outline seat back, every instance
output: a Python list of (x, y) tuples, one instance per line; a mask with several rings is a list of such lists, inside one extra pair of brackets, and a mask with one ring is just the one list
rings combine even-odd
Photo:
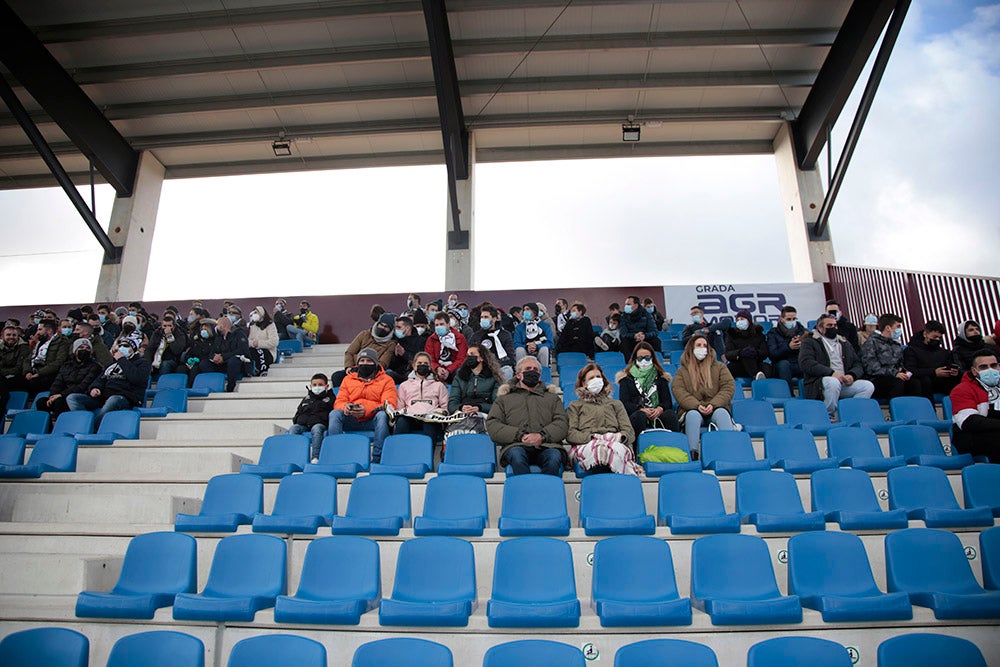
[(224, 373), (210, 372), (208, 373), (199, 373), (194, 379), (192, 383), (192, 389), (204, 391), (211, 393), (223, 392), (225, 388), (226, 378)]
[(286, 593), (286, 547), (284, 541), (274, 536), (257, 534), (243, 534), (222, 538), (217, 546), (203, 594), (214, 597), (245, 596), (274, 597)]
[(757, 643), (749, 649), (747, 657), (747, 667), (796, 667), (807, 664), (813, 667), (851, 667), (852, 661), (849, 653), (843, 645), (829, 640), (810, 637), (778, 637)]
[(789, 593), (805, 597), (826, 595), (849, 596), (876, 596), (882, 594), (877, 587), (863, 543), (859, 537), (851, 533), (841, 532), (811, 531), (792, 536), (788, 541), (788, 564), (787, 579)]
[(63, 412), (57, 417), (52, 430), (52, 435), (66, 435), (87, 434), (92, 433), (94, 425), (94, 412), (85, 410)]
[(328, 523), (336, 513), (336, 479), (327, 475), (310, 473), (285, 476), (279, 484), (272, 516), (322, 516)]
[(581, 482), (580, 518), (586, 517), (614, 518), (621, 519), (647, 516), (641, 481), (637, 476), (614, 474), (601, 474), (584, 477)]
[(693, 543), (691, 561), (691, 595), (696, 598), (716, 598), (750, 600), (774, 598), (780, 596), (768, 548), (763, 539), (755, 536), (735, 534), (720, 534), (701, 537)]
[(197, 543), (195, 538), (183, 533), (165, 531), (136, 535), (129, 543), (118, 580), (112, 592), (116, 594), (195, 593), (197, 586)]
[(49, 627), (25, 630), (7, 635), (0, 643), (0, 665), (7, 667), (87, 667), (89, 660), (89, 641), (87, 637), (75, 631), (63, 628)]
[(450, 649), (440, 644), (417, 638), (388, 638), (367, 643), (357, 647), (350, 667), (384, 667), (388, 665), (406, 665), (410, 667), (453, 667), (453, 658)]
[(572, 601), (577, 598), (572, 554), (569, 544), (564, 540), (542, 537), (521, 537), (500, 542), (496, 549), (492, 595), (494, 599), (516, 603)]
[(26, 447), (24, 437), (8, 436), (0, 438), (0, 465), (22, 465), (24, 462), (24, 458)]
[(294, 665), (298, 667), (326, 667), (327, 661), (326, 648), (320, 643), (302, 636), (283, 634), (270, 634), (243, 639), (233, 646), (226, 667), (270, 667), (276, 665)]
[(491, 463), (495, 464), (497, 460), (496, 447), (490, 438), (488, 434), (469, 433), (449, 436), (443, 462), (451, 464), (474, 464)]
[(927, 420), (938, 420), (939, 418), (933, 405), (929, 399), (923, 396), (904, 396), (894, 398), (889, 401), (890, 414), (892, 419), (896, 421)]
[(636, 602), (650, 602), (679, 598), (670, 548), (667, 542), (652, 537), (633, 535), (623, 535), (599, 540), (594, 549), (592, 587), (592, 599), (609, 599)]
[(718, 667), (718, 660), (713, 650), (705, 645), (685, 640), (671, 639), (652, 639), (625, 645), (615, 653), (614, 667), (674, 667), (681, 664), (687, 667)]
[(264, 441), (258, 463), (260, 465), (277, 465), (291, 463), (301, 469), (308, 463), (309, 457), (310, 438), (305, 435), (282, 434), (267, 437)]
[(96, 433), (107, 434), (114, 434), (123, 439), (139, 439), (140, 417), (139, 413), (129, 410), (119, 410), (106, 413), (103, 417)]
[(726, 515), (719, 479), (713, 474), (698, 472), (678, 472), (660, 478), (658, 489), (658, 516), (663, 517), (672, 514), (697, 517)]
[(164, 390), (171, 389), (185, 389), (189, 378), (186, 373), (170, 373), (160, 375), (157, 380), (156, 387), (157, 393)]
[(965, 508), (984, 507), (993, 508), (996, 516), (996, 508), (1000, 508), (1000, 464), (979, 464), (968, 466), (962, 470), (962, 481)]
[(370, 446), (371, 442), (367, 435), (356, 433), (343, 433), (324, 436), (319, 458), (319, 463), (329, 465), (356, 463), (364, 470), (368, 470), (370, 463)]
[(427, 482), (422, 515), (429, 518), (453, 520), (474, 517), (483, 517), (484, 521), (488, 519), (487, 487), (484, 478), (468, 475), (444, 475), (433, 477)]
[(252, 516), (256, 513), (263, 513), (263, 480), (255, 475), (233, 473), (214, 476), (209, 480), (199, 514), (204, 516), (234, 513)]
[(981, 531), (979, 538), (981, 562), (984, 587), (993, 591), (1000, 590), (1000, 526)]
[(472, 545), (469, 541), (452, 537), (435, 536), (409, 539), (403, 542), (398, 553), (392, 598), (396, 600), (414, 602), (433, 602), (475, 600), (477, 594), (474, 552)]
[(603, 367), (608, 365), (615, 366), (615, 365), (622, 366), (626, 365), (626, 360), (623, 353), (619, 351), (603, 351), (595, 353), (594, 360), (595, 363)]
[(393, 475), (372, 475), (357, 478), (352, 482), (345, 516), (360, 518), (381, 518), (400, 516), (405, 522), (410, 520), (411, 512), (409, 483), (406, 478)]
[(773, 426), (777, 426), (777, 422), (773, 405), (763, 400), (752, 399), (746, 400), (735, 401), (732, 405), (733, 411), (733, 417), (737, 422), (753, 428), (764, 428)]
[(353, 536), (333, 536), (312, 540), (309, 544), (302, 567), (297, 596), (308, 599), (361, 599), (372, 600), (381, 597), (380, 555), (377, 542), (366, 538)]
[(26, 410), (16, 414), (13, 418), (7, 430), (6, 435), (11, 436), (24, 436), (30, 433), (41, 434), (45, 434), (49, 433), (49, 413), (44, 411), (36, 410)]
[(887, 584), (890, 592), (900, 591), (908, 593), (935, 592), (961, 594), (974, 594), (984, 592), (975, 579), (960, 540), (955, 534), (944, 530), (921, 528), (910, 528), (888, 533), (884, 542), (886, 561)]
[[(24, 391), (11, 391), (8, 396), (8, 400), (6, 410), (22, 410), (26, 408), (28, 397), (28, 392)], [(4, 417), (0, 414), (0, 418)]]
[(927, 466), (906, 466), (888, 470), (887, 477), (890, 509), (912, 510), (919, 508), (960, 509), (946, 474), (942, 469)]
[(149, 631), (122, 637), (113, 646), (107, 662), (107, 667), (203, 667), (205, 663), (205, 648), (201, 640), (188, 634), (172, 631)]
[(780, 399), (789, 399), (792, 397), (789, 385), (783, 380), (775, 378), (771, 379), (762, 379), (751, 381), (751, 396), (753, 400)]
[(38, 441), (34, 446), (28, 461), (28, 465), (42, 465), (51, 467), (60, 472), (75, 472), (77, 463), (77, 454), (78, 446), (73, 436), (47, 436)]
[(531, 639), (509, 642), (491, 647), (484, 656), (483, 667), (508, 667), (514, 665), (521, 667), (547, 667), (551, 666), (568, 667), (582, 667), (587, 663), (584, 654), (578, 647), (556, 641)]
[(557, 358), (557, 366), (560, 370), (560, 375), (564, 374), (561, 370), (565, 367), (572, 366), (582, 367), (588, 363), (588, 360), (586, 354), (582, 352), (561, 352)]
[[(819, 456), (813, 435), (808, 430), (790, 429), (777, 429), (766, 432), (764, 436), (764, 453), (766, 458), (778, 460), (785, 459), (810, 460), (819, 460)], [(788, 412), (788, 408), (786, 404), (786, 419)]]
[(978, 647), (968, 640), (951, 636), (927, 633), (916, 633), (895, 636), (883, 641), (877, 649), (878, 667), (911, 667), (915, 665), (960, 665), (964, 667), (987, 667), (987, 663)]
[(882, 409), (877, 400), (872, 398), (847, 398), (838, 400), (838, 412), (840, 421), (847, 424), (862, 423), (870, 423), (877, 424), (885, 421)]
[(750, 435), (744, 432), (732, 431), (711, 431), (703, 434), (702, 439), (701, 457), (704, 463), (722, 460), (727, 461), (752, 461), (756, 460)]
[(921, 425), (902, 425), (893, 427), (889, 431), (890, 455), (909, 457), (921, 455), (945, 455), (941, 442), (940, 437), (935, 429), (929, 426)]
[(689, 444), (686, 436), (683, 432), (663, 431), (645, 431), (639, 434), (637, 442), (637, 449), (640, 454), (651, 446), (666, 446), (678, 448), (690, 454)]
[(763, 470), (740, 473), (736, 478), (736, 510), (742, 517), (753, 513), (787, 514), (804, 512), (797, 484), (793, 475), (782, 471)]
[(867, 473), (862, 470), (847, 468), (836, 468), (816, 471), (811, 475), (811, 502), (812, 510), (827, 513), (840, 511), (861, 512), (877, 512), (881, 510), (872, 482)]
[(154, 398), (152, 404), (152, 408), (165, 408), (170, 412), (187, 412), (187, 408), (188, 394), (185, 388), (169, 388), (167, 389), (159, 389)]
[(795, 425), (827, 425), (831, 423), (829, 415), (823, 402), (819, 400), (796, 398), (786, 400), (784, 407), (784, 420), (786, 424)]
[(277, 347), (278, 353), (282, 355), (289, 355), (303, 352), (303, 343), (297, 339), (280, 340)]
[(853, 458), (880, 458), (884, 456), (878, 441), (878, 437), (873, 429), (865, 427), (847, 427), (832, 429), (828, 432), (827, 437), (828, 454), (832, 458), (840, 459)]
[(536, 474), (508, 476), (504, 484), (501, 515), (520, 518), (537, 519), (549, 518), (567, 515), (567, 508), (564, 484), (561, 478), (550, 475)]
[(433, 442), (429, 436), (422, 434), (401, 434), (388, 436), (384, 441), (381, 459), (382, 465), (405, 465), (424, 464), (428, 470), (433, 470)]

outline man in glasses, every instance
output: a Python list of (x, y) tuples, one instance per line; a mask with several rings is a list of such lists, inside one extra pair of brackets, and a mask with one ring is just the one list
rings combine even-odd
[(968, 453), (975, 456), (986, 455), (991, 463), (1000, 463), (1000, 365), (996, 354), (991, 350), (984, 349), (974, 355), (970, 369), (951, 393), (954, 429), (953, 434), (953, 444), (959, 453)]

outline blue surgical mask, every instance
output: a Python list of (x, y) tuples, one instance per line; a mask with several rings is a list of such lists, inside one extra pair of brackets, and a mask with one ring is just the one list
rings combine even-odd
[(238, 321), (239, 317), (236, 315), (230, 314), (229, 316), (228, 314), (228, 319), (234, 324)]
[(133, 310), (129, 310), (129, 315), (134, 317), (135, 316), (137, 315), (137, 311)]
[(742, 331), (748, 330), (749, 326), (749, 322), (744, 319), (738, 319), (735, 323), (736, 328)]
[(797, 320), (793, 320), (789, 321), (783, 321), (784, 326), (789, 329), (794, 329), (797, 325), (798, 324)]
[(104, 314), (99, 314), (98, 317), (101, 324), (105, 324), (107, 316)]
[(118, 350), (122, 357), (129, 358), (132, 354), (132, 349), (127, 346), (121, 346)]
[(864, 319), (864, 324), (867, 325), (873, 325), (871, 326), (877, 325), (877, 317), (873, 316), (866, 316)]
[(203, 328), (200, 332), (200, 337), (204, 339), (208, 339), (211, 335), (209, 331)]
[(395, 329), (394, 334), (397, 339), (401, 339), (405, 337), (405, 330)]
[(901, 328), (898, 328), (893, 330), (892, 335), (893, 340), (897, 341), (901, 340), (902, 336), (902, 332), (903, 333)]
[(462, 308), (458, 310), (459, 313), (462, 318), (467, 318), (469, 314), (469, 313), (468, 309), (464, 308)]
[(190, 323), (194, 323), (198, 317), (194, 315), (189, 315), (188, 317), (187, 315), (187, 322)]
[(532, 321), (534, 317), (534, 316), (533, 312), (529, 310), (525, 310), (522, 315), (525, 322), (526, 321)]
[(979, 378), (982, 383), (983, 384), (988, 387), (996, 387), (1000, 382), (1000, 370), (990, 368), (979, 372)]
[(634, 308), (631, 304), (626, 304), (623, 309), (625, 314), (630, 314), (633, 312)]
[(60, 331), (63, 335), (69, 337), (72, 333), (73, 329), (68, 327), (64, 327), (60, 329)]
[(435, 325), (435, 332), (439, 337), (447, 335), (449, 328), (444, 325)]
[(480, 325), (482, 329), (487, 330), (491, 329), (493, 324), (492, 319), (488, 318), (484, 318), (480, 320)]
[(702, 316), (700, 315), (692, 315), (691, 318), (693, 323), (697, 324), (702, 322)]
[(575, 311), (571, 311), (570, 315), (570, 319), (577, 319), (581, 316), (580, 315), (579, 313)]
[(654, 313), (655, 309), (655, 307), (653, 306), (648, 306), (644, 309), (650, 314)]

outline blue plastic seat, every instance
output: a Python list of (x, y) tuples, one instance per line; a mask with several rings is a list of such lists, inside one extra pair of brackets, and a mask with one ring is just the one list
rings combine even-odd
[(927, 633), (916, 633), (895, 636), (883, 641), (877, 649), (878, 667), (910, 667), (944, 665), (952, 665), (964, 667), (987, 667), (987, 663), (978, 647), (968, 640), (951, 636)]
[(485, 478), (493, 478), (497, 465), (497, 459), (496, 446), (487, 434), (478, 434), (470, 433), (454, 435), (448, 438), (443, 460), (438, 467), (438, 475), (458, 474), (463, 475), (473, 475)]
[(440, 475), (427, 481), (422, 515), (413, 519), (413, 534), (419, 536), (434, 535), (471, 536), (481, 536), (488, 523), (488, 505), (486, 484), (484, 478), (467, 475)]
[(830, 430), (827, 437), (828, 454), (830, 458), (839, 460), (840, 464), (868, 472), (885, 472), (893, 468), (900, 467), (906, 465), (906, 459), (902, 456), (885, 457), (883, 453), (876, 434), (872, 429), (865, 427), (851, 427)]
[(696, 539), (692, 547), (691, 564), (691, 598), (694, 606), (710, 615), (713, 625), (766, 625), (782, 623), (798, 623), (802, 621), (802, 608), (797, 596), (782, 596), (777, 586), (769, 550), (763, 539), (748, 535), (711, 535)]
[(233, 473), (212, 477), (208, 483), (200, 510), (197, 515), (178, 513), (175, 520), (175, 530), (191, 532), (234, 532), (239, 525), (251, 524), (256, 515), (263, 512), (263, 480), (255, 475), (244, 475)]
[(585, 477), (581, 483), (580, 512), (580, 524), (584, 529), (586, 535), (594, 536), (607, 535), (650, 535), (655, 532), (656, 522), (655, 517), (647, 513), (640, 478), (631, 475), (611, 474), (602, 474)]
[(0, 437), (0, 468), (7, 466), (18, 466), (23, 465), (26, 447), (24, 438), (13, 436), (7, 437)]
[(902, 592), (908, 594), (912, 604), (932, 608), (936, 619), (949, 619), (1000, 618), (1000, 591), (985, 591), (976, 581), (959, 538), (951, 532), (924, 528), (912, 528), (887, 534), (884, 544), (886, 561), (887, 586), (890, 592)]
[(125, 554), (122, 570), (114, 587), (108, 592), (86, 591), (78, 594), (75, 613), (79, 617), (153, 619), (156, 609), (172, 605), (177, 593), (195, 593), (197, 583), (197, 544), (192, 536), (175, 532), (156, 532), (138, 535), (131, 540)]
[(827, 521), (838, 523), (842, 530), (893, 530), (908, 527), (908, 519), (905, 511), (900, 509), (885, 511), (881, 509), (870, 478), (863, 470), (844, 468), (818, 471), (811, 476), (811, 503), (812, 509), (823, 513)]
[(257, 475), (263, 478), (280, 478), (298, 472), (302, 472), (309, 460), (310, 437), (303, 435), (285, 434), (270, 436), (264, 440), (259, 459), (257, 464), (241, 464), (240, 473)]
[(688, 454), (689, 461), (680, 463), (642, 462), (647, 476), (658, 477), (664, 474), (680, 472), (699, 472), (703, 469), (700, 461), (690, 461), (690, 450), (686, 435), (682, 432), (660, 431), (651, 431), (647, 430), (638, 435), (637, 450), (640, 454), (651, 446), (667, 446), (677, 448)]
[[(31, 405), (28, 404), (28, 395), (24, 392), (11, 392), (12, 397), (16, 393), (21, 393), (25, 394), (23, 402), (18, 401), (20, 408), (18, 408), (8, 400), (8, 405), (6, 411), (5, 418), (9, 418), (13, 419), (19, 413), (32, 410), (34, 405), (50, 396), (50, 391), (44, 391), (38, 393), (34, 398)], [(0, 425), (5, 427), (5, 423)]]
[(500, 542), (496, 548), (492, 595), (487, 605), (487, 619), (490, 627), (578, 627), (581, 610), (577, 596), (571, 548), (566, 541), (544, 537), (524, 537)]
[(717, 475), (737, 475), (744, 472), (758, 470), (770, 470), (773, 462), (768, 459), (760, 460), (756, 459), (751, 437), (748, 433), (736, 431), (713, 431), (704, 433), (701, 440), (701, 459), (704, 470), (715, 470)]
[(350, 667), (385, 667), (391, 665), (405, 665), (409, 667), (453, 667), (453, 658), (450, 649), (440, 644), (417, 638), (389, 638), (363, 644), (356, 650)]
[(477, 600), (474, 551), (471, 542), (453, 537), (420, 537), (404, 541), (399, 548), (392, 597), (381, 601), (379, 612), (380, 624), (386, 626), (438, 626), (463, 627), (468, 625), (470, 615), (475, 609)]
[(370, 475), (356, 478), (352, 482), (345, 516), (334, 516), (331, 525), (332, 534), (379, 535), (398, 535), (401, 528), (410, 524), (411, 511), (409, 482), (406, 478), (392, 475)]
[(546, 384), (551, 384), (553, 379), (552, 375), (552, 371), (550, 366), (543, 366), (541, 370), (540, 377), (542, 382)]
[(805, 430), (815, 435), (826, 435), (832, 428), (841, 428), (845, 425), (832, 423), (823, 401), (811, 399), (793, 398), (786, 401), (784, 405), (784, 421), (787, 426), (797, 429)]
[(766, 401), (754, 399), (745, 399), (734, 402), (732, 406), (733, 417), (736, 422), (742, 425), (744, 433), (754, 437), (762, 437), (767, 431), (787, 428), (783, 425), (778, 425), (773, 404)]
[(623, 646), (615, 654), (614, 667), (674, 667), (680, 665), (687, 667), (718, 667), (718, 661), (713, 650), (705, 645), (685, 640), (671, 639), (652, 639), (637, 642)]
[(182, 388), (175, 388), (173, 389), (161, 389), (155, 393), (151, 407), (139, 407), (134, 410), (139, 413), (141, 417), (154, 417), (161, 418), (173, 413), (187, 413), (188, 394), (186, 389)]
[(947, 419), (939, 419), (934, 406), (928, 398), (921, 396), (905, 396), (891, 399), (889, 403), (891, 419), (906, 424), (912, 424), (928, 426), (942, 433), (949, 433), (953, 424), (950, 413)]
[(504, 643), (493, 646), (485, 653), (482, 667), (585, 667), (586, 659), (580, 648), (568, 644), (547, 640), (529, 639)]
[(985, 463), (967, 467), (962, 470), (962, 482), (965, 507), (969, 509), (982, 507), (989, 508), (995, 517), (1000, 517), (1000, 464), (993, 464)]
[(293, 354), (299, 354), (303, 352), (303, 343), (297, 339), (288, 339), (286, 340), (280, 340), (278, 344), (277, 351), (280, 356), (290, 356)]
[[(6, 408), (7, 412), (16, 411), (21, 411), (26, 408), (29, 395), (27, 391), (10, 391), (8, 395), (8, 400)], [(0, 433), (3, 433), (2, 428), (0, 428)], [(1, 419), (4, 415), (0, 415)]]
[(151, 631), (125, 636), (117, 641), (112, 648), (107, 663), (107, 667), (203, 667), (205, 663), (205, 647), (200, 639), (184, 633), (173, 631)]
[(819, 470), (839, 467), (839, 460), (831, 458), (820, 459), (813, 436), (808, 430), (788, 429), (767, 431), (764, 436), (764, 450), (765, 458), (772, 460), (775, 466), (793, 474), (808, 474)]
[(94, 413), (86, 410), (62, 412), (56, 419), (49, 434), (41, 433), (30, 433), (25, 436), (25, 440), (28, 444), (32, 444), (49, 435), (56, 436), (73, 436), (92, 433), (94, 425)]
[(818, 530), (825, 530), (825, 518), (822, 512), (804, 512), (796, 480), (790, 473), (777, 471), (751, 471), (739, 474), (736, 479), (736, 509), (743, 522), (753, 524), (759, 532), (788, 532)]
[(281, 595), (276, 598), (274, 620), (280, 623), (293, 623), (358, 625), (363, 614), (377, 607), (381, 596), (380, 563), (378, 544), (370, 539), (352, 536), (334, 536), (311, 541), (306, 552), (298, 588), (294, 596)]
[(949, 455), (945, 454), (938, 434), (932, 427), (924, 425), (906, 425), (890, 428), (889, 435), (890, 454), (894, 456), (903, 456), (908, 464), (937, 467), (946, 470), (958, 470), (974, 463), (973, 458), (970, 454), (957, 454)]
[(588, 359), (585, 353), (581, 352), (561, 352), (557, 358), (557, 366), (560, 371), (560, 375), (563, 375), (563, 367), (575, 366), (582, 367), (588, 363)]
[(244, 639), (234, 644), (226, 667), (273, 667), (277, 665), (295, 665), (295, 667), (326, 667), (327, 663), (326, 649), (320, 642), (301, 636), (284, 634), (268, 634)]
[(75, 631), (63, 628), (49, 627), (25, 630), (9, 634), (0, 641), (0, 665), (7, 667), (87, 667), (89, 662), (89, 641), (87, 637)]
[(308, 463), (303, 470), (307, 473), (317, 473), (329, 475), (336, 478), (355, 478), (359, 473), (368, 471), (370, 464), (370, 452), (371, 442), (367, 435), (356, 433), (343, 433), (339, 434), (326, 435), (322, 441), (318, 464)]
[(627, 362), (622, 352), (616, 351), (601, 351), (594, 354), (594, 362), (602, 367), (611, 366), (625, 366)]
[(878, 434), (887, 434), (890, 428), (902, 423), (894, 421), (886, 421), (880, 405), (876, 399), (870, 398), (848, 398), (838, 400), (838, 408), (839, 422), (844, 425), (869, 428)]
[(786, 401), (792, 398), (790, 387), (785, 381), (777, 378), (753, 380), (751, 383), (751, 395), (753, 400), (759, 400), (767, 402), (775, 406), (781, 407), (785, 405)]
[(852, 661), (849, 653), (843, 645), (829, 640), (810, 637), (775, 637), (755, 644), (749, 649), (747, 657), (747, 667), (798, 667), (802, 665), (810, 665), (810, 667), (852, 667)]
[(421, 479), (433, 469), (433, 442), (429, 436), (422, 434), (401, 434), (389, 436), (385, 439), (381, 456), (381, 462), (371, 464), (370, 471), (372, 475), (381, 474), (396, 475), (412, 479)]
[(964, 527), (993, 526), (993, 515), (989, 508), (982, 507), (970, 509), (960, 509), (946, 474), (939, 468), (920, 466), (907, 466), (888, 471), (887, 476), (890, 509), (903, 509), (909, 518), (923, 520), (927, 527)]
[(16, 413), (5, 433), (5, 437), (13, 436), (17, 437), (26, 438), (30, 434), (34, 434), (36, 440), (41, 436), (47, 435), (50, 431), (49, 414), (48, 412), (37, 410), (26, 410)]
[(592, 603), (603, 627), (657, 626), (664, 625), (688, 625), (693, 621), (690, 599), (679, 597), (669, 545), (662, 540), (634, 535), (623, 535), (601, 540), (595, 545), (593, 562)]
[(669, 526), (673, 534), (740, 533), (740, 519), (738, 515), (726, 513), (718, 478), (714, 475), (698, 472), (686, 472), (672, 475), (668, 478), (661, 477), (658, 488), (658, 524)]
[(272, 514), (257, 514), (252, 521), (252, 532), (292, 534), (316, 534), (319, 527), (330, 525), (332, 518), (336, 513), (337, 487), (336, 478), (325, 475), (308, 473), (299, 475), (291, 475), (282, 479), (279, 485)]
[(140, 415), (133, 410), (119, 410), (106, 413), (94, 434), (82, 434), (76, 436), (77, 442), (82, 445), (108, 445), (113, 444), (115, 440), (126, 439), (133, 440), (139, 438), (140, 430)]
[(226, 383), (226, 378), (225, 373), (209, 372), (207, 373), (199, 373), (194, 379), (191, 387), (188, 392), (189, 396), (200, 397), (205, 397), (213, 393), (224, 392)]
[(499, 535), (506, 536), (541, 535), (565, 536), (569, 534), (570, 524), (566, 503), (565, 488), (561, 478), (549, 475), (518, 475), (507, 478), (504, 485), (501, 514), (498, 521)]
[(252, 622), (258, 610), (274, 606), (276, 596), (286, 594), (286, 545), (282, 539), (268, 535), (244, 534), (223, 538), (217, 545), (206, 585), (200, 594), (181, 593), (176, 596), (173, 608), (174, 620), (219, 621), (239, 621)]
[(984, 587), (989, 590), (995, 591), (1000, 590), (1000, 525), (983, 531), (979, 534), (980, 548), (980, 553)]
[(71, 436), (47, 436), (37, 442), (34, 446), (26, 464), (22, 465), (10, 465), (0, 466), (0, 478), (39, 478), (43, 473), (52, 472), (76, 472), (78, 446), (75, 439)]
[(166, 374), (161, 374), (157, 379), (155, 388), (146, 390), (145, 397), (148, 399), (155, 396), (159, 391), (170, 389), (184, 389), (186, 392), (189, 376), (185, 373), (170, 373)]
[(800, 597), (801, 605), (821, 612), (824, 622), (851, 622), (907, 620), (913, 616), (909, 597), (904, 593), (884, 593), (877, 587), (863, 543), (858, 536), (844, 532), (813, 532), (792, 536), (788, 541), (788, 591)]

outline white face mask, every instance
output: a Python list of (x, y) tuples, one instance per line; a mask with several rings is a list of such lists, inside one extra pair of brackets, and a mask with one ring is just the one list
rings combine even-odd
[(696, 359), (700, 361), (705, 359), (708, 355), (708, 348), (694, 348), (693, 353)]
[(595, 377), (586, 382), (586, 388), (590, 393), (595, 394), (599, 394), (604, 388), (604, 380), (600, 377)]
[(315, 395), (320, 395), (327, 390), (327, 386), (314, 385), (310, 385), (309, 390)]
[(417, 325), (415, 328), (417, 332), (418, 335), (423, 335), (425, 332), (427, 328), (425, 326)]
[(649, 360), (637, 360), (636, 363), (637, 367), (644, 370), (654, 365), (651, 359)]
[(250, 322), (255, 322), (259, 321), (260, 317), (260, 316), (255, 312), (250, 315)]

